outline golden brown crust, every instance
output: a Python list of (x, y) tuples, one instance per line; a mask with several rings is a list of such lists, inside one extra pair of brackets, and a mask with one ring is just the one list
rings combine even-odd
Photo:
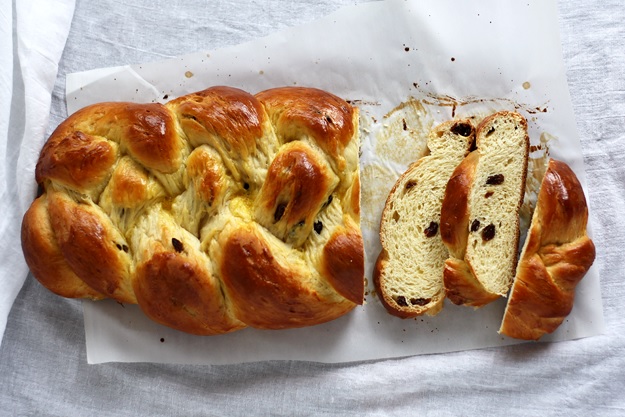
[(465, 253), (469, 231), (469, 195), (473, 183), (475, 170), (479, 156), (477, 152), (473, 151), (456, 167), (449, 180), (446, 187), (441, 210), (441, 216), (440, 229), (441, 237), (452, 256), (458, 259), (463, 259)]
[(265, 107), (274, 124), (277, 135), (287, 142), (304, 133), (310, 135), (323, 150), (333, 158), (339, 158), (343, 150), (354, 135), (354, 126), (353, 121), (354, 109), (342, 99), (321, 90), (308, 88), (294, 87), (281, 87), (264, 91), (255, 95)]
[(315, 214), (311, 212), (322, 205), (327, 199), (328, 190), (331, 181), (321, 165), (311, 156), (303, 145), (298, 145), (290, 147), (289, 151), (278, 154), (271, 164), (261, 195), (270, 203), (266, 205), (261, 203), (263, 207), (271, 212), (275, 212), (276, 207), (282, 204), (286, 205), (280, 218), (285, 218), (288, 225), (292, 225)]
[(133, 207), (140, 203), (148, 198), (148, 177), (145, 171), (128, 159), (122, 159), (118, 164), (112, 175), (110, 180), (111, 190), (111, 200), (114, 205), (124, 207)]
[(516, 338), (530, 340), (538, 340), (544, 334), (553, 332), (569, 314), (573, 306), (576, 286), (586, 273), (594, 261), (595, 255), (595, 246), (586, 233), (588, 214), (586, 200), (581, 186), (573, 171), (565, 163), (551, 159), (541, 186), (536, 207), (528, 234), (527, 241), (520, 259), (515, 280), (500, 329), (500, 333)]
[(301, 245), (313, 228), (313, 223), (319, 212), (327, 201), (336, 184), (336, 176), (322, 159), (306, 144), (299, 142), (291, 142), (284, 145), (271, 164), (257, 200), (257, 218), (260, 224), (271, 230), (276, 236), (297, 246)]
[(50, 217), (50, 222), (55, 233), (60, 250), (71, 269), (88, 285), (103, 294), (120, 302), (137, 303), (130, 285), (130, 269), (131, 259), (124, 239), (110, 224), (110, 220), (96, 207), (86, 204), (77, 203), (61, 192), (50, 192), (48, 196), (48, 209)]
[(58, 295), (68, 298), (87, 298), (95, 300), (104, 298), (104, 296), (89, 286), (75, 274), (68, 264), (57, 243), (50, 221), (47, 208), (47, 197), (45, 194), (36, 199), (26, 213), (22, 222), (21, 237), (22, 247), (26, 262), (35, 277), (48, 289)]
[(347, 192), (349, 197), (347, 200), (348, 204), (346, 206), (347, 215), (348, 213), (356, 220), (360, 220), (360, 203), (361, 199), (360, 190), (361, 187), (359, 174), (355, 174), (353, 178), (353, 182), (351, 186), (351, 192)]
[(36, 182), (42, 184), (46, 179), (55, 181), (62, 184), (82, 191), (102, 182), (109, 173), (117, 157), (115, 145), (103, 139), (97, 138), (79, 131), (61, 135), (52, 135), (45, 145), (42, 151), (36, 167)]
[(246, 158), (253, 154), (256, 150), (257, 142), (263, 133), (262, 124), (265, 118), (265, 113), (260, 103), (250, 94), (242, 90), (230, 87), (216, 86), (172, 100), (167, 106), (176, 114), (183, 129), (194, 147), (205, 142), (212, 145), (233, 157)]
[(265, 329), (275, 329), (301, 327), (325, 322), (337, 318), (353, 308), (355, 304), (347, 301), (337, 302), (333, 293), (324, 291), (320, 288), (307, 285), (306, 280), (307, 271), (294, 270), (278, 260), (273, 250), (259, 233), (249, 228), (239, 228), (227, 236), (222, 246), (223, 253), (220, 272), (228, 296), (232, 303), (235, 315), (250, 326)]
[(192, 152), (187, 160), (187, 172), (189, 177), (193, 183), (196, 197), (211, 206), (221, 202), (227, 190), (227, 185), (225, 180), (226, 174), (222, 166), (210, 152), (202, 148), (197, 148)]
[(36, 179), (43, 191), (22, 220), (22, 246), (31, 271), (42, 284), (62, 296), (98, 299), (108, 297), (124, 303), (138, 303), (147, 316), (159, 323), (189, 333), (206, 335), (226, 333), (248, 326), (272, 329), (313, 325), (339, 317), (364, 301), (364, 250), (359, 226), (358, 111), (337, 96), (313, 88), (280, 88), (253, 95), (232, 87), (214, 87), (175, 99), (167, 104), (99, 103), (78, 111), (57, 127), (42, 150), (36, 169)]
[(323, 262), (322, 269), (328, 281), (338, 293), (353, 303), (361, 305), (364, 300), (364, 245), (362, 237), (357, 228), (352, 227), (337, 231), (330, 238), (328, 242), (323, 249)]
[(205, 266), (197, 258), (189, 256), (183, 253), (161, 251), (155, 254), (146, 262), (138, 267), (133, 284), (135, 294), (143, 312), (154, 321), (184, 332), (200, 335), (210, 335), (226, 333), (244, 328), (245, 324), (236, 319), (227, 308), (226, 301), (219, 284), (211, 275)]
[(105, 102), (86, 107), (76, 112), (58, 126), (47, 141), (37, 165), (36, 181), (40, 184), (46, 178), (61, 182), (66, 181), (68, 186), (84, 190), (102, 182), (117, 157), (118, 148), (126, 152), (147, 168), (166, 173), (175, 172), (182, 162), (182, 139), (177, 135), (173, 117), (163, 105), (156, 103), (142, 104)]
[(114, 124), (117, 129), (122, 128), (121, 136), (122, 144), (133, 157), (147, 168), (166, 173), (174, 172), (182, 162), (181, 139), (175, 134), (174, 119), (168, 110), (162, 105), (157, 103), (143, 104), (127, 103), (118, 108), (119, 112), (107, 110), (107, 115), (102, 121), (109, 124)]

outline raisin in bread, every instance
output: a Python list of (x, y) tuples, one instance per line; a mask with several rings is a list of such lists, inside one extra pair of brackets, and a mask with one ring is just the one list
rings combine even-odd
[(146, 315), (157, 322), (188, 333), (207, 335), (224, 333), (247, 327), (274, 329), (308, 326), (336, 319), (364, 301), (364, 252), (359, 220), (360, 208), (358, 109), (332, 94), (317, 89), (293, 87), (270, 89), (254, 95), (231, 87), (214, 87), (161, 104), (99, 103), (78, 111), (58, 126), (44, 146), (36, 167), (36, 180), (42, 191), (25, 215), (22, 224), (22, 249), (32, 273), (44, 286), (63, 297), (111, 298), (123, 303), (138, 303)]
[(430, 132), (427, 144), (430, 154), (413, 163), (400, 177), (390, 192), (383, 211), (380, 227), (380, 239), (382, 247), (374, 269), (374, 282), (377, 293), (386, 309), (392, 314), (404, 318), (412, 317), (426, 313), (433, 315), (439, 312), (443, 305), (445, 297), (442, 274), (444, 261), (448, 258), (448, 252), (440, 237), (439, 228), (441, 205), (447, 181), (454, 169), (467, 154), (473, 144), (475, 136), (475, 128), (468, 119), (443, 123)]
[(447, 185), (441, 211), (441, 236), (451, 255), (444, 263), (444, 283), (446, 295), (454, 304), (480, 307), (506, 294), (512, 282), (516, 266), (519, 237), (519, 221), (518, 214), (524, 195), (528, 160), (529, 142), (526, 120), (516, 112), (502, 111), (485, 118), (477, 128), (476, 139), (477, 149), (465, 158), (453, 173)]
[(551, 159), (542, 182), (528, 235), (521, 254), (515, 278), (499, 332), (511, 337), (529, 340), (537, 340), (544, 334), (553, 332), (563, 321), (573, 307), (576, 286), (586, 273), (595, 259), (595, 246), (586, 233), (588, 214), (586, 200), (581, 186), (576, 176), (567, 164)]

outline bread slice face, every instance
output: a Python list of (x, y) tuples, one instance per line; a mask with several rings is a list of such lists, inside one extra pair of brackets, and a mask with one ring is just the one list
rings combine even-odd
[(523, 201), (527, 171), (529, 148), (529, 141), (526, 119), (517, 112), (502, 111), (485, 118), (477, 128), (476, 139), (477, 148), (458, 165), (447, 185), (441, 211), (441, 236), (450, 253), (450, 257), (444, 264), (444, 284), (446, 295), (454, 304), (480, 307), (506, 295), (512, 282), (516, 267), (519, 239), (519, 210)]
[(441, 206), (447, 182), (452, 172), (468, 153), (473, 145), (475, 136), (475, 128), (469, 119), (444, 122), (430, 132), (427, 143), (430, 154), (413, 163), (399, 178), (389, 194), (382, 214), (380, 226), (380, 239), (382, 247), (375, 266), (373, 276), (377, 294), (388, 312), (398, 317), (409, 318), (424, 314), (435, 315), (442, 309), (445, 296), (443, 285), (443, 265), (448, 256), (448, 251), (442, 241), (439, 231)]
[(576, 287), (595, 260), (595, 247), (587, 232), (588, 213), (586, 200), (581, 186), (575, 174), (566, 163), (551, 159), (541, 184), (536, 207), (518, 265), (515, 278), (499, 332), (510, 337), (528, 340), (537, 340), (545, 334), (555, 331), (572, 310)]

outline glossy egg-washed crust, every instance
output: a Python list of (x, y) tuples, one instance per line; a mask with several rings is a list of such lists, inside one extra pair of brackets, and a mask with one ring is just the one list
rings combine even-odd
[(511, 337), (535, 341), (545, 334), (553, 332), (563, 321), (572, 310), (576, 287), (593, 263), (595, 258), (595, 246), (587, 234), (588, 209), (583, 190), (574, 172), (563, 162), (551, 159), (541, 185), (536, 207), (523, 251), (520, 258), (514, 283), (499, 332)]
[(101, 103), (81, 109), (58, 126), (43, 148), (35, 171), (40, 194), (22, 219), (22, 248), (31, 272), (45, 287), (64, 297), (98, 299), (111, 298), (123, 303), (138, 303), (146, 315), (157, 322), (188, 333), (206, 335), (226, 333), (249, 326), (268, 330), (314, 325), (338, 318), (364, 301), (364, 252), (360, 224), (358, 110), (343, 100), (319, 89), (290, 87), (272, 89), (253, 95), (231, 87), (214, 87), (161, 104)]

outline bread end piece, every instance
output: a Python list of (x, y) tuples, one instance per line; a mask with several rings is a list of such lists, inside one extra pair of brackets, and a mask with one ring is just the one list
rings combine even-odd
[(595, 259), (595, 246), (586, 233), (588, 214), (587, 205), (583, 190), (576, 176), (567, 164), (551, 159), (541, 185), (536, 207), (526, 241), (520, 259), (516, 275), (499, 333), (518, 339), (531, 340), (538, 340), (545, 334), (555, 331), (572, 310), (577, 285), (588, 271)]

